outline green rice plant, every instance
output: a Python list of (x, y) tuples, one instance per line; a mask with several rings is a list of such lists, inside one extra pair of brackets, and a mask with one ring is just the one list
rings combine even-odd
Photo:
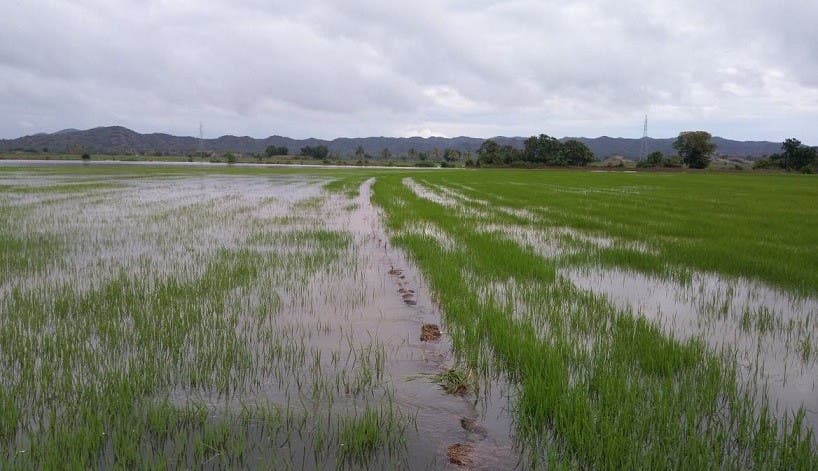
[(386, 449), (393, 453), (403, 445), (402, 436), (405, 425), (400, 423), (406, 419), (397, 414), (391, 407), (378, 406), (365, 408), (361, 413), (350, 417), (341, 417), (338, 425), (339, 459), (343, 462), (359, 465), (364, 465), (371, 462), (373, 458), (373, 454), (382, 449)]

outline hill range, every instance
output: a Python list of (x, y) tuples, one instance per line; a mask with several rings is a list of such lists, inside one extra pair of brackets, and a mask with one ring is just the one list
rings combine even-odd
[[(265, 138), (227, 135), (212, 139), (203, 139), (159, 133), (142, 134), (121, 126), (108, 126), (85, 130), (67, 129), (53, 133), (41, 133), (13, 139), (0, 139), (0, 152), (36, 152), (63, 153), (78, 149), (91, 153), (106, 154), (131, 154), (158, 153), (176, 155), (192, 153), (202, 149), (207, 152), (231, 152), (250, 154), (263, 152), (268, 146), (285, 146), (293, 153), (305, 146), (326, 145), (331, 153), (341, 156), (351, 156), (360, 145), (368, 155), (381, 155), (383, 149), (388, 149), (392, 155), (404, 155), (413, 149), (417, 152), (431, 152), (450, 148), (465, 152), (476, 152), (485, 139), (470, 137), (411, 137), (405, 138), (391, 137), (341, 138), (331, 140), (313, 139), (296, 139), (275, 135)], [(616, 138), (604, 136), (595, 138), (574, 138), (586, 144), (600, 160), (616, 155), (638, 160), (642, 152), (642, 138)], [(717, 146), (716, 154), (725, 157), (739, 157), (753, 159), (781, 151), (781, 143), (765, 141), (739, 141), (715, 137), (713, 141)], [(673, 147), (674, 138), (646, 138), (646, 152), (661, 151), (666, 154), (675, 154)], [(521, 149), (526, 137), (494, 137), (500, 145), (508, 144)]]

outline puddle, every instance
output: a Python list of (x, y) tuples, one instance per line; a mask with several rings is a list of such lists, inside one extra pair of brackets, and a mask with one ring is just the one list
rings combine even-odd
[(766, 390), (773, 410), (780, 418), (802, 406), (806, 409), (806, 425), (818, 434), (818, 354), (818, 300), (794, 296), (761, 283), (745, 279), (725, 279), (713, 274), (695, 273), (687, 284), (658, 279), (622, 269), (572, 268), (560, 272), (578, 288), (603, 295), (618, 307), (628, 309), (656, 323), (667, 333), (683, 341), (692, 338), (702, 339), (711, 350), (736, 361), (745, 380), (759, 390)]
[(458, 203), (456, 199), (450, 196), (444, 196), (419, 183), (408, 177), (402, 180), (403, 184), (413, 191), (413, 193), (420, 198), (448, 207), (455, 207)]
[(428, 238), (434, 240), (442, 249), (449, 251), (454, 249), (455, 244), (451, 236), (436, 225), (425, 221), (424, 223), (412, 225), (402, 230), (401, 234), (418, 236)]
[(555, 258), (576, 253), (576, 249), (568, 246), (559, 240), (556, 234), (550, 234), (541, 230), (528, 227), (509, 225), (490, 224), (476, 227), (477, 232), (497, 234), (523, 247), (529, 248), (544, 258)]
[[(32, 209), (26, 217), (12, 222), (11, 229), (22, 234), (54, 234), (65, 241), (66, 250), (44, 270), (29, 277), (12, 280), (0, 287), (0, 294), (16, 289), (30, 291), (61, 285), (68, 285), (80, 289), (98, 285), (118, 275), (121, 269), (138, 270), (147, 265), (157, 272), (166, 274), (182, 272), (194, 277), (200, 274), (200, 259), (222, 248), (241, 247), (251, 230), (239, 221), (245, 217), (273, 219), (291, 213), (287, 205), (321, 193), (320, 183), (285, 177), (276, 180), (260, 177), (229, 177), (211, 176), (203, 178), (141, 179), (121, 180), (124, 186), (118, 189), (97, 191), (91, 190), (70, 198), (55, 200), (43, 206), (44, 199), (32, 199), (23, 205)], [(47, 186), (66, 178), (37, 177), (24, 179), (27, 185)]]
[(544, 258), (556, 258), (579, 253), (576, 243), (584, 244), (599, 249), (620, 248), (642, 253), (657, 254), (656, 250), (644, 243), (622, 240), (585, 233), (569, 227), (547, 227), (542, 229), (538, 228), (514, 225), (492, 224), (476, 226), (476, 231), (487, 233), (496, 233), (521, 246), (529, 248)]

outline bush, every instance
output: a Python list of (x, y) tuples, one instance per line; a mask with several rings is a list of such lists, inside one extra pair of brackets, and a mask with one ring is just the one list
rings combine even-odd
[(660, 151), (654, 151), (647, 155), (646, 158), (637, 162), (637, 167), (642, 168), (648, 168), (659, 167), (663, 165), (664, 161), (664, 154)]
[(752, 167), (752, 169), (766, 169), (770, 167), (770, 162), (768, 158), (763, 158), (753, 162)]
[(83, 161), (84, 160), (90, 160), (91, 158), (90, 154), (86, 153), (83, 153), (81, 157)]
[(236, 163), (237, 159), (235, 155), (232, 153), (227, 153), (222, 156), (226, 159), (227, 163), (231, 164)]
[(683, 167), (684, 163), (682, 159), (678, 156), (672, 156), (667, 158), (663, 162), (663, 166), (669, 168), (679, 168)]
[(282, 146), (271, 146), (266, 147), (264, 154), (268, 157), (279, 155), (289, 155), (289, 148)]
[(327, 147), (323, 145), (317, 146), (308, 146), (302, 147), (300, 152), (302, 156), (306, 156), (321, 160), (328, 158), (329, 152)]

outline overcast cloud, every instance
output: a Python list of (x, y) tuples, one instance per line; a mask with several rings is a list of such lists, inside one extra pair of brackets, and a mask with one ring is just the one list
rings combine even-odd
[(727, 138), (779, 140), (793, 136), (818, 145), (818, 1), (810, 0), (570, 1), (415, 0), (408, 2), (363, 0), (289, 1), (236, 0), (140, 1), (91, 0), (75, 1), (3, 0), (0, 4), (0, 137), (118, 124), (140, 131), (195, 135), (202, 121), (206, 138), (229, 134), (263, 137), (274, 134), (296, 137), (467, 135), (481, 137), (546, 133), (558, 136), (640, 136), (644, 113), (649, 115), (649, 135), (670, 137), (682, 130), (703, 129)]

